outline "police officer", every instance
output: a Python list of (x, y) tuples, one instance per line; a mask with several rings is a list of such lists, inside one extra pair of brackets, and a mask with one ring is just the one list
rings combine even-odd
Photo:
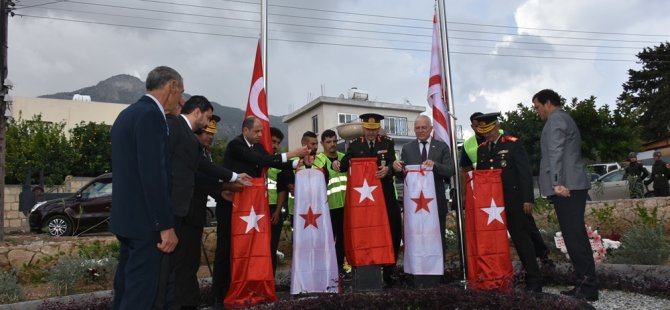
[(476, 170), (495, 169), (502, 169), (502, 183), (506, 217), (507, 217), (507, 228), (510, 234), (522, 264), (526, 271), (526, 290), (536, 292), (542, 292), (542, 285), (541, 276), (535, 256), (535, 251), (529, 233), (529, 223), (526, 214), (531, 214), (534, 203), (534, 197), (531, 171), (527, 155), (522, 143), (515, 137), (499, 132), (500, 126), (498, 122), (499, 113), (489, 113), (477, 117), (478, 123), (477, 132), (485, 137), (486, 141), (478, 146)]
[(625, 169), (625, 177), (629, 183), (629, 190), (630, 198), (644, 198), (644, 192), (643, 181), (648, 177), (649, 173), (645, 167), (641, 163), (637, 161), (637, 157), (635, 152), (630, 152), (628, 156), (629, 165)]
[[(375, 113), (369, 113), (360, 115), (362, 122), (363, 132), (363, 136), (350, 141), (349, 147), (345, 155), (341, 161), (333, 161), (333, 169), (337, 171), (348, 171), (351, 158), (355, 158), (376, 157), (379, 168), (376, 175), (381, 181), (388, 217), (395, 257), (396, 261), (400, 244), (402, 233), (400, 210), (396, 198), (393, 174), (392, 165), (396, 158), (394, 144), (393, 140), (386, 136), (379, 135), (383, 116)], [(390, 266), (384, 266), (383, 271), (384, 281), (387, 287), (394, 285), (395, 264)]]
[(655, 161), (652, 167), (651, 176), (650, 180), (646, 181), (645, 184), (648, 185), (653, 181), (654, 197), (662, 197), (669, 196), (670, 194), (668, 179), (670, 179), (670, 164), (666, 163), (661, 159), (662, 155), (661, 151), (656, 151), (652, 154)]

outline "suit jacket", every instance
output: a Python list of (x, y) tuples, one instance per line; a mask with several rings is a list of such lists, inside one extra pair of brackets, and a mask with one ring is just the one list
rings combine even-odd
[(282, 158), (281, 154), (273, 155), (268, 154), (260, 144), (255, 144), (249, 147), (241, 134), (231, 140), (228, 144), (224, 156), (223, 166), (238, 173), (246, 173), (252, 177), (260, 177), (264, 167), (274, 167), (280, 169), (292, 169), (292, 161), (282, 162)]
[[(195, 185), (188, 214), (184, 218), (184, 222), (192, 226), (202, 227), (206, 225), (207, 196), (220, 197), (222, 189), (221, 183), (220, 183), (218, 178), (212, 177), (202, 172), (198, 171), (195, 177)], [(210, 161), (209, 157), (203, 152), (203, 160)]]
[(202, 149), (186, 119), (182, 116), (166, 115), (168, 126), (170, 130), (169, 141), (169, 147), (172, 169), (171, 173), (172, 181), (172, 188), (171, 205), (175, 216), (184, 217), (188, 213), (194, 189), (196, 171), (200, 171), (213, 177), (228, 181), (232, 178), (232, 172), (228, 169), (214, 165), (209, 160), (205, 160)]
[(112, 150), (112, 165), (114, 176), (110, 230), (116, 235), (135, 238), (156, 238), (156, 232), (174, 227), (174, 219), (170, 203), (170, 181), (169, 177), (170, 165), (168, 150), (168, 130), (164, 115), (154, 101), (149, 96), (143, 96), (139, 101), (131, 105), (122, 111), (114, 122), (111, 132)]
[[(438, 208), (443, 212), (447, 212), (447, 201), (445, 193), (445, 184), (455, 174), (454, 165), (451, 158), (451, 154), (449, 146), (445, 143), (433, 138), (430, 144), (427, 158), (434, 161), (433, 172)], [(401, 159), (405, 164), (412, 165), (416, 165), (421, 164), (421, 155), (420, 148), (422, 147), (417, 139), (416, 139), (402, 146), (401, 155)]]
[(576, 124), (569, 114), (562, 109), (560, 107), (550, 114), (542, 131), (541, 138), (541, 159), (539, 175), (539, 185), (541, 194), (545, 196), (556, 195), (552, 186), (562, 185), (571, 190), (581, 190), (590, 188), (590, 183), (586, 173), (585, 168), (582, 162), (581, 145), (581, 136), (578, 128)]
[(477, 170), (496, 169), (502, 169), (501, 179), (502, 183), (505, 206), (509, 208), (515, 208), (522, 207), (524, 202), (534, 203), (533, 180), (527, 154), (523, 145), (517, 138), (503, 134), (491, 149), (488, 141), (481, 144), (478, 149), (477, 158)]

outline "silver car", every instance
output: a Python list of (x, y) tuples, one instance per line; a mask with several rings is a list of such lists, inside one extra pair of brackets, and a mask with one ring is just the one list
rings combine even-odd
[[(622, 199), (629, 199), (630, 197), (629, 185), (625, 173), (624, 169), (618, 169), (601, 176), (593, 182), (591, 188), (588, 192), (590, 200), (596, 201)], [(644, 197), (648, 197), (652, 194), (648, 191), (647, 186), (643, 186)]]

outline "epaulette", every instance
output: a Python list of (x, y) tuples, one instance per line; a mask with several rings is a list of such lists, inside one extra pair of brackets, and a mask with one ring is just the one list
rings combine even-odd
[(485, 141), (481, 143), (478, 147), (487, 146), (488, 142), (488, 140), (485, 140)]
[(511, 141), (512, 142), (517, 142), (518, 140), (518, 138), (513, 136), (507, 135), (505, 135), (501, 138), (501, 142)]
[(379, 138), (380, 136), (380, 142), (381, 140), (381, 139), (388, 140), (388, 141), (392, 141), (392, 139), (388, 136), (384, 135), (386, 136), (381, 136), (380, 134)]

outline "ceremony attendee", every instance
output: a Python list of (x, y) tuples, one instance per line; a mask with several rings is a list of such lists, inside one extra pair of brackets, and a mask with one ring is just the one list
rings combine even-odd
[[(362, 122), (363, 132), (362, 136), (351, 141), (345, 155), (341, 161), (333, 161), (332, 165), (334, 170), (342, 172), (347, 171), (350, 166), (350, 159), (357, 158), (376, 158), (378, 170), (375, 175), (381, 182), (382, 190), (385, 202), (394, 255), (396, 262), (398, 254), (402, 232), (400, 209), (397, 203), (392, 165), (396, 158), (393, 140), (387, 136), (381, 136), (379, 133), (383, 116), (375, 113), (368, 113), (360, 115)], [(395, 264), (383, 266), (383, 275), (384, 281), (387, 287), (392, 286), (395, 282)]]
[(213, 112), (213, 106), (205, 96), (193, 96), (183, 105), (180, 115), (167, 115), (167, 122), (170, 130), (169, 143), (169, 149), (171, 161), (171, 182), (172, 186), (171, 197), (171, 204), (176, 223), (175, 228), (178, 238), (184, 242), (185, 238), (192, 242), (186, 243), (182, 242), (176, 249), (174, 254), (166, 256), (164, 261), (158, 295), (165, 294), (165, 300), (158, 298), (159, 302), (163, 301), (164, 305), (156, 304), (160, 308), (182, 307), (181, 303), (173, 305), (175, 297), (180, 298), (182, 293), (176, 290), (175, 284), (187, 282), (197, 283), (196, 274), (185, 274), (180, 268), (178, 278), (175, 273), (178, 260), (186, 260), (195, 252), (200, 251), (197, 241), (202, 235), (194, 235), (195, 231), (192, 226), (185, 226), (184, 221), (191, 205), (196, 175), (196, 170), (226, 182), (236, 182), (246, 186), (251, 185), (249, 176), (243, 173), (239, 174), (233, 172), (228, 169), (215, 165), (210, 160), (205, 160), (202, 149), (194, 133), (208, 125)]
[(584, 219), (586, 201), (590, 184), (582, 161), (581, 146), (581, 137), (579, 129), (570, 115), (562, 109), (561, 97), (554, 91), (550, 89), (544, 89), (535, 94), (532, 99), (534, 107), (540, 118), (546, 121), (541, 136), (541, 158), (539, 176), (540, 194), (549, 198), (553, 203), (567, 250), (578, 281), (573, 289), (560, 293), (591, 301), (598, 301), (598, 283), (592, 249), (586, 231)]
[(629, 183), (629, 194), (631, 199), (639, 198), (643, 198), (645, 193), (644, 189), (643, 182), (649, 175), (649, 173), (645, 167), (637, 160), (637, 156), (635, 152), (630, 152), (627, 159), (629, 163), (625, 170), (625, 176), (624, 176)]
[[(297, 167), (298, 161), (288, 161), (292, 157), (304, 157), (308, 152), (307, 147), (301, 147), (286, 153), (274, 155), (267, 154), (263, 146), (259, 144), (261, 138), (263, 126), (262, 122), (254, 117), (247, 117), (242, 124), (242, 133), (228, 143), (224, 156), (223, 166), (238, 173), (246, 173), (254, 178), (261, 177), (263, 168), (268, 167), (274, 167), (284, 169), (289, 169)], [(217, 203), (216, 213), (217, 219), (217, 247), (215, 257), (212, 291), (215, 298), (215, 303), (221, 304), (229, 288), (231, 279), (231, 227), (232, 205), (231, 201), (224, 200)]]
[[(277, 252), (286, 212), (283, 212), (284, 202), (286, 202), (286, 198), (280, 199), (279, 197), (277, 185), (278, 185), (278, 175), (282, 170), (272, 167), (267, 170), (268, 186), (268, 197), (270, 209), (272, 229), (271, 250), (273, 271), (276, 275), (277, 259)], [(284, 138), (284, 134), (277, 128), (271, 126), (270, 130), (273, 152), (273, 154), (280, 154), (280, 150), (281, 144)]]
[(662, 159), (662, 152), (657, 150), (653, 152), (653, 157), (655, 161), (652, 166), (651, 177), (645, 184), (649, 184), (653, 181), (654, 197), (665, 197), (670, 195), (670, 184), (667, 182), (670, 178), (670, 164), (665, 163)]
[(170, 165), (168, 143), (168, 128), (165, 117), (165, 110), (172, 110), (181, 100), (184, 89), (183, 79), (177, 71), (169, 67), (161, 66), (152, 70), (148, 75), (146, 81), (147, 94), (123, 110), (116, 119), (111, 129), (112, 153), (112, 163), (115, 182), (112, 197), (115, 207), (111, 209), (110, 222), (110, 231), (116, 235), (120, 243), (120, 254), (114, 282), (114, 292), (113, 309), (151, 309), (154, 303), (158, 286), (162, 254), (173, 252), (178, 242), (174, 227), (174, 217), (170, 202)]
[(501, 177), (507, 228), (515, 247), (520, 260), (526, 272), (525, 281), (526, 285), (525, 289), (534, 292), (542, 292), (542, 276), (538, 266), (532, 241), (530, 237), (527, 216), (531, 214), (534, 206), (533, 180), (527, 154), (523, 145), (518, 138), (505, 134), (501, 134), (498, 119), (501, 113), (489, 113), (477, 117), (478, 124), (477, 132), (487, 140), (478, 147), (477, 158), (477, 170), (502, 169)]
[(344, 209), (346, 193), (347, 177), (347, 173), (335, 171), (332, 167), (333, 161), (341, 161), (344, 156), (344, 153), (337, 151), (337, 135), (333, 130), (327, 129), (321, 135), (321, 143), (323, 151), (316, 155), (314, 165), (322, 169), (326, 177), (327, 191), (327, 195), (330, 212), (330, 216), (335, 242), (335, 248), (338, 267), (341, 274), (345, 274), (343, 269), (344, 261)]
[(448, 204), (445, 191), (446, 185), (455, 172), (450, 149), (446, 143), (435, 139), (431, 136), (433, 126), (430, 118), (425, 115), (419, 115), (416, 119), (414, 125), (416, 139), (404, 145), (401, 152), (401, 158), (393, 163), (394, 170), (398, 171), (402, 171), (404, 165), (417, 165), (421, 164), (432, 168), (433, 173), (440, 225), (440, 233), (443, 246), (445, 246), (445, 242), (446, 218), (448, 210)]

